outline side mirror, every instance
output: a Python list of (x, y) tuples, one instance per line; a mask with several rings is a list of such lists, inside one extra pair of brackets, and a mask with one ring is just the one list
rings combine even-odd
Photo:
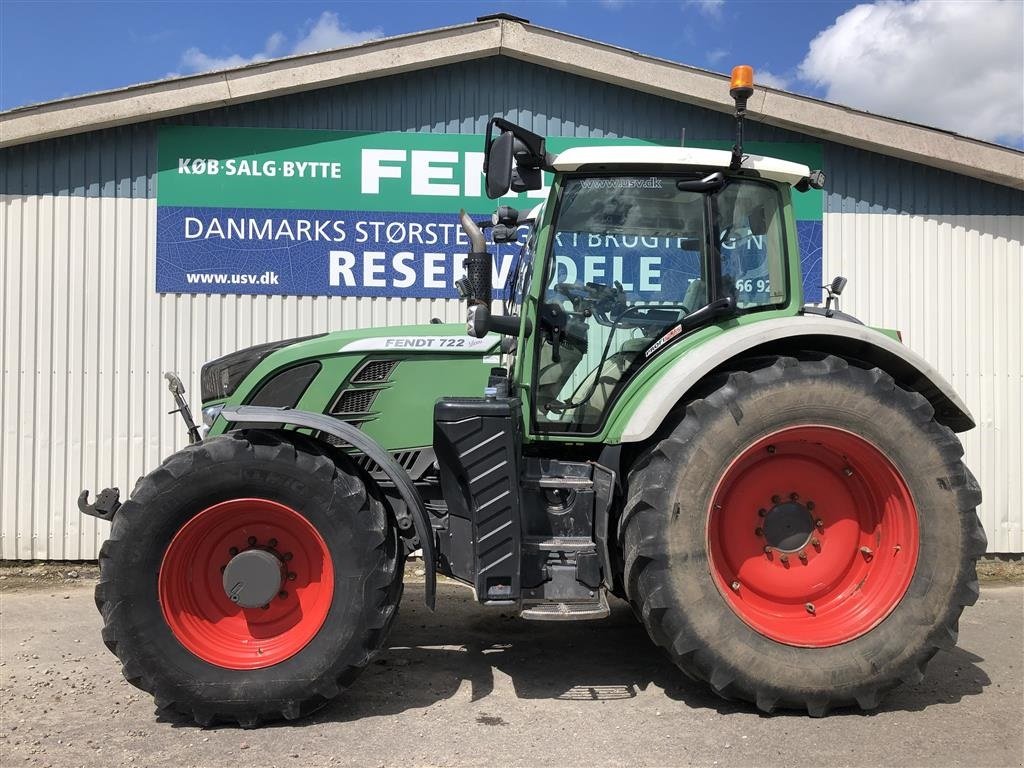
[[(488, 197), (494, 199), (506, 194), (510, 188), (517, 193), (541, 188), (543, 184), (542, 170), (549, 169), (553, 158), (545, 151), (546, 139), (502, 118), (492, 117), (487, 126), (485, 137), (483, 170), (486, 177), (486, 186)], [(500, 132), (496, 140), (491, 138), (496, 127)]]
[(515, 139), (511, 132), (502, 132), (497, 138), (490, 142), (486, 156), (486, 192), (488, 197), (492, 199), (499, 198), (508, 193), (512, 183), (513, 148)]

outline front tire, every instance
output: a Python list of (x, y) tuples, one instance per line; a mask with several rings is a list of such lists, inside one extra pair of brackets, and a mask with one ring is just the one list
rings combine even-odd
[(901, 683), (920, 680), (924, 666), (938, 649), (953, 647), (961, 610), (978, 598), (975, 562), (987, 543), (975, 510), (981, 496), (975, 480), (961, 461), (962, 448), (954, 433), (934, 420), (931, 406), (920, 395), (900, 389), (884, 372), (853, 367), (834, 356), (813, 362), (778, 357), (759, 370), (732, 372), (714, 392), (689, 404), (680, 423), (637, 460), (629, 476), (629, 496), (619, 528), (627, 594), (651, 635), (687, 675), (707, 682), (721, 696), (755, 702), (760, 709), (797, 708), (819, 716), (838, 706), (875, 707), (883, 695)]
[[(178, 452), (138, 483), (130, 498), (115, 514), (111, 535), (101, 550), (96, 602), (104, 618), (103, 641), (121, 660), (127, 681), (154, 695), (158, 708), (181, 712), (203, 725), (226, 720), (249, 728), (267, 720), (301, 717), (321, 707), (347, 687), (385, 641), (397, 611), (402, 589), (401, 550), (396, 529), (374, 487), (347, 457), (299, 434), (247, 431), (213, 438)], [(232, 562), (242, 563), (235, 569), (252, 576), (245, 591), (230, 593), (224, 574)]]

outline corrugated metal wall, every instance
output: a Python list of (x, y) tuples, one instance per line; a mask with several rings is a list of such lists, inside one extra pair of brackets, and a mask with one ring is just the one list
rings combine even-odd
[[(126, 492), (138, 477), (184, 443), (183, 429), (167, 414), (169, 400), (160, 375), (167, 369), (189, 374), (192, 393), (201, 362), (251, 343), (332, 329), (428, 322), (431, 317), (462, 320), (457, 301), (416, 299), (157, 295), (154, 291), (156, 123), (147, 123), (0, 150), (0, 315), (4, 327), (0, 342), (0, 556), (6, 559), (92, 559), (106, 534), (106, 525), (80, 515), (73, 503), (79, 489), (118, 485)], [(901, 327), (909, 344), (941, 368), (967, 400), (981, 426), (967, 436), (968, 458), (987, 496), (982, 512), (993, 552), (1024, 552), (1021, 524), (1021, 312), (1024, 195), (990, 184), (826, 143), (825, 276), (841, 272), (852, 278), (843, 305), (870, 323)], [(214, 125), (481, 133), (490, 114), (502, 114), (547, 135), (653, 138), (691, 141), (730, 138), (732, 125), (727, 116), (514, 61), (496, 58), (185, 116), (167, 122)], [(750, 126), (750, 140), (807, 141), (809, 137), (764, 126)], [(514, 94), (494, 85), (516, 81)]]

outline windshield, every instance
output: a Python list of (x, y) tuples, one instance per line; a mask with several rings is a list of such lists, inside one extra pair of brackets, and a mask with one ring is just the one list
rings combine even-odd
[(543, 431), (595, 432), (620, 386), (660, 339), (657, 349), (681, 334), (676, 326), (682, 318), (721, 296), (732, 296), (741, 312), (785, 303), (786, 283), (779, 191), (774, 185), (736, 179), (714, 194), (679, 190), (679, 175), (571, 177), (563, 184), (548, 257), (547, 278), (540, 309), (540, 325), (548, 328), (538, 349), (535, 369), (536, 425)]

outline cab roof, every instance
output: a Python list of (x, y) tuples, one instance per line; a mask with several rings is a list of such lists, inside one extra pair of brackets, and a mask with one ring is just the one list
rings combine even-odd
[[(688, 168), (709, 168), (728, 169), (731, 161), (731, 152), (723, 150), (678, 147), (638, 146), (599, 146), (570, 148), (557, 155), (553, 164), (554, 170), (562, 172), (572, 172), (589, 165), (589, 170), (603, 166), (625, 167), (642, 166), (680, 166)], [(775, 158), (756, 155), (744, 155), (742, 169), (756, 172), (760, 177), (793, 185), (810, 174), (808, 166)]]

